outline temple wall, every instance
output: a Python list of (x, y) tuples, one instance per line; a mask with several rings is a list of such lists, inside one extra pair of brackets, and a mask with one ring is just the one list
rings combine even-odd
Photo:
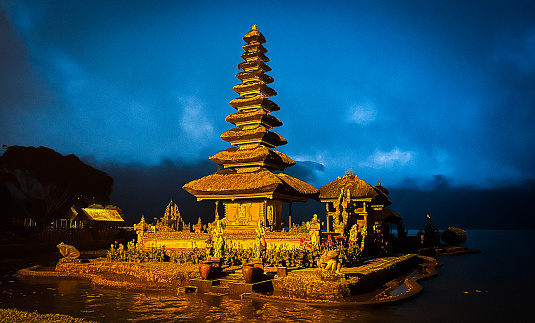
[[(138, 241), (144, 250), (150, 250), (153, 248), (165, 247), (166, 250), (190, 250), (194, 248), (205, 249), (206, 245), (205, 241), (211, 236), (207, 233), (194, 233), (174, 232), (162, 233), (158, 232), (154, 233), (146, 232), (142, 237), (138, 237)], [(279, 246), (284, 245), (288, 247), (299, 247), (303, 238), (308, 240), (309, 236), (307, 233), (298, 234), (287, 232), (266, 232), (265, 238), (269, 249), (275, 245)], [(226, 244), (235, 243), (241, 244), (245, 248), (250, 247), (254, 247), (256, 240), (256, 234), (249, 232), (244, 232), (230, 231), (223, 234)]]

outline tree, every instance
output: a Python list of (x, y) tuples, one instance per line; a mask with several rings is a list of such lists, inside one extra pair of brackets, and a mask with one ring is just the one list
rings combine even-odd
[(50, 148), (42, 147), (36, 147), (9, 146), (0, 158), (0, 181), (9, 188), (11, 195), (11, 200), (21, 205), (26, 217), (32, 217), (37, 223), (38, 227), (42, 228), (48, 223), (58, 218), (66, 216), (71, 206), (76, 202), (81, 200), (84, 202), (97, 201), (103, 204), (107, 203), (112, 190), (113, 180), (109, 175), (84, 163), (76, 156), (72, 154), (64, 156)]

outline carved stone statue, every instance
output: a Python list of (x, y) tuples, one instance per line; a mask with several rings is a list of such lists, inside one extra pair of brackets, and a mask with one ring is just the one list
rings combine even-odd
[(333, 228), (334, 232), (344, 236), (344, 223), (341, 221), (340, 220), (341, 214), (340, 216), (339, 211), (337, 211), (333, 218)]
[(258, 223), (256, 230), (255, 250), (257, 255), (257, 258), (265, 258), (266, 256), (266, 247), (265, 232), (265, 228), (264, 224), (262, 220), (259, 220)]
[(360, 249), (363, 250), (365, 246), (365, 242), (367, 235), (367, 230), (366, 225), (363, 225), (361, 228), (360, 232), (361, 236)]
[(199, 217), (198, 222), (193, 226), (194, 228), (194, 232), (197, 233), (202, 233), (204, 228), (204, 227), (202, 223), (201, 217)]
[(57, 247), (64, 258), (65, 259), (72, 260), (76, 259), (80, 256), (80, 252), (73, 246), (71, 245), (67, 245), (62, 242), (61, 243), (57, 245)]
[(359, 231), (358, 226), (357, 224), (354, 224), (351, 228), (349, 236), (349, 240), (352, 242), (356, 242), (358, 239), (358, 235)]
[(221, 225), (220, 219), (216, 219), (215, 223), (215, 227), (213, 227), (212, 232), (212, 238), (214, 246), (213, 249), (214, 257), (223, 257), (224, 255), (224, 246), (223, 231)]
[(335, 272), (339, 273), (342, 267), (342, 265), (339, 261), (338, 256), (338, 252), (335, 250), (324, 250), (318, 261), (317, 266), (322, 270), (326, 270)]
[(138, 224), (134, 224), (134, 230), (137, 234), (138, 236), (138, 240), (139, 242), (139, 237), (142, 237), (149, 227), (149, 226), (145, 221), (144, 216), (143, 214), (140, 221)]
[(318, 214), (314, 214), (312, 220), (309, 222), (307, 222), (307, 228), (309, 231), (309, 233), (312, 245), (318, 246), (320, 243), (320, 233), (321, 225), (318, 220), (317, 215)]

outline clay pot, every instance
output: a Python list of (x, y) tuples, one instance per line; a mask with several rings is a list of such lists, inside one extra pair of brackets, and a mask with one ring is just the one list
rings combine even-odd
[(243, 266), (242, 271), (243, 276), (246, 283), (252, 283), (260, 281), (261, 278), (263, 274), (263, 269), (260, 267), (255, 266), (248, 264)]
[(211, 278), (213, 274), (212, 267), (212, 263), (210, 262), (202, 262), (199, 267), (199, 271), (202, 278), (206, 280), (207, 279)]

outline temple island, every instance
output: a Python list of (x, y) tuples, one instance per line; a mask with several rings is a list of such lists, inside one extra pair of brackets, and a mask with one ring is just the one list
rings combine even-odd
[[(399, 236), (404, 234), (400, 216), (386, 207), (392, 203), (388, 197), (388, 191), (378, 183), (373, 186), (360, 179), (352, 171), (319, 189), (307, 183), (284, 173), (284, 169), (296, 164), (291, 158), (276, 149), (288, 143), (285, 138), (272, 130), (282, 125), (281, 121), (272, 114), (281, 108), (269, 98), (278, 94), (268, 85), (275, 80), (266, 73), (272, 70), (267, 64), (266, 48), (262, 45), (267, 41), (255, 25), (242, 39), (247, 43), (243, 46), (244, 52), (241, 56), (244, 61), (238, 64), (239, 73), (235, 76), (242, 82), (232, 88), (239, 96), (228, 103), (237, 111), (226, 117), (226, 121), (236, 126), (220, 135), (222, 139), (230, 143), (230, 147), (209, 157), (219, 167), (217, 172), (185, 184), (183, 188), (199, 200), (211, 200), (215, 202), (215, 219), (204, 219), (209, 222), (204, 226), (201, 218), (191, 229), (181, 225), (174, 230), (162, 229), (162, 223), (169, 223), (169, 216), (164, 217), (158, 226), (158, 230), (139, 230), (138, 242), (146, 248), (161, 247), (171, 250), (207, 247), (214, 229), (221, 230), (224, 240), (242, 244), (246, 246), (254, 246), (259, 226), (266, 232), (264, 238), (267, 244), (278, 245), (299, 246), (305, 240), (321, 244), (328, 235), (320, 235), (321, 228), (317, 227), (323, 219), (316, 218), (311, 222), (317, 237), (311, 235), (303, 229), (292, 227), (292, 202), (305, 202), (311, 198), (326, 204), (326, 232), (334, 236), (346, 237), (353, 233), (354, 241), (361, 235), (391, 232), (391, 225), (395, 226)], [(224, 204), (224, 215), (218, 215), (218, 203)], [(283, 206), (288, 203), (288, 215), (282, 215)], [(282, 231), (286, 225), (289, 231)]]
[[(281, 108), (270, 99), (278, 94), (269, 85), (275, 80), (265, 73), (271, 71), (263, 34), (254, 26), (244, 37), (242, 62), (238, 64), (239, 73), (235, 76), (241, 81), (233, 89), (239, 96), (229, 103), (235, 111), (225, 119), (235, 126), (221, 135), (221, 139), (230, 143), (230, 147), (209, 157), (218, 167), (216, 172), (182, 185), (184, 189), (198, 199), (214, 201), (214, 214), (202, 217), (194, 224), (184, 222), (176, 203), (170, 202), (161, 218), (155, 223), (147, 223), (143, 217), (134, 227), (138, 239), (125, 245), (112, 245), (105, 259), (79, 261), (80, 253), (75, 247), (63, 244), (58, 245), (63, 257), (53, 272), (46, 273), (36, 267), (20, 271), (21, 275), (70, 277), (78, 275), (101, 285), (125, 288), (178, 288), (180, 292), (207, 291), (221, 295), (230, 294), (271, 299), (334, 300), (345, 299), (348, 304), (364, 304), (390, 301), (407, 297), (422, 289), (415, 280), (436, 274), (434, 267), (439, 264), (432, 256), (439, 252), (467, 252), (459, 247), (440, 245), (440, 238), (428, 214), (425, 230), (418, 237), (408, 238), (399, 214), (388, 208), (392, 203), (387, 189), (378, 181), (374, 186), (361, 179), (351, 170), (318, 189), (307, 183), (284, 173), (285, 169), (295, 164), (291, 158), (276, 149), (288, 143), (285, 138), (273, 130), (283, 124), (273, 113)], [(306, 202), (310, 199), (325, 203), (324, 215), (310, 215), (310, 221), (297, 225), (292, 224), (292, 202)], [(463, 230), (451, 228), (445, 239), (459, 245), (467, 236)], [(108, 275), (126, 277), (123, 281), (105, 279)], [(288, 204), (288, 214), (283, 214), (284, 204)], [(219, 215), (220, 204), (225, 211)]]

